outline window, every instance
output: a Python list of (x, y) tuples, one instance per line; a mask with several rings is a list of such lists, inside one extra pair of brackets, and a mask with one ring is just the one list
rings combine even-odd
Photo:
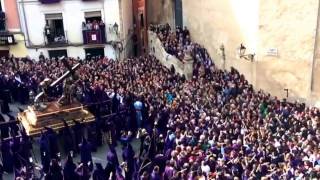
[(65, 49), (61, 49), (63, 50), (48, 50), (49, 57), (52, 58), (58, 58), (63, 56), (67, 57), (67, 50)]
[(98, 47), (96, 48), (86, 48), (85, 51), (86, 57), (87, 59), (91, 59), (93, 57), (97, 57), (101, 56), (99, 57), (104, 57), (104, 48), (100, 48)]
[(63, 24), (63, 20), (62, 13), (55, 13), (53, 14), (45, 14), (46, 25), (45, 26), (45, 35), (47, 38), (48, 43), (65, 43), (66, 41), (65, 33)]

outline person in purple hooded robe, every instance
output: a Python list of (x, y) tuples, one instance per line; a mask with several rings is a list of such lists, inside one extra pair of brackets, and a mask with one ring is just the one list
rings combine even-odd
[(130, 143), (127, 143), (123, 149), (122, 157), (124, 162), (126, 163), (126, 167), (124, 168), (125, 170), (125, 179), (127, 180), (131, 180), (133, 177), (134, 170), (135, 158), (134, 160), (135, 153)]
[(110, 146), (110, 148), (108, 152), (107, 153), (107, 164), (105, 168), (106, 173), (107, 177), (107, 179), (109, 179), (111, 172), (112, 174), (111, 179), (114, 180), (116, 179), (116, 173), (119, 166), (119, 162), (118, 159), (117, 154), (113, 146)]
[(92, 150), (92, 146), (90, 142), (87, 141), (85, 137), (84, 136), (82, 142), (79, 146), (80, 150), (80, 155), (81, 163), (86, 164), (87, 164), (91, 171), (93, 169), (92, 158), (92, 153), (91, 155)]

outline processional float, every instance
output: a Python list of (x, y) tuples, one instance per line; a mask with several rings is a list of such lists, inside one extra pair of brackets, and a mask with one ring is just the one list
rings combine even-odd
[[(75, 72), (82, 64), (78, 63), (72, 67), (68, 63), (65, 57), (62, 57), (58, 60), (62, 61), (67, 70), (63, 75), (53, 82), (48, 78), (44, 79), (40, 84), (41, 92), (36, 96), (34, 100), (34, 104), (30, 106), (25, 110), (18, 114), (18, 119), (21, 123), (29, 136), (39, 135), (45, 126), (51, 128), (56, 131), (64, 128), (64, 122), (66, 122), (69, 126), (73, 126), (75, 121), (82, 123), (86, 123), (94, 121), (95, 117), (86, 108), (73, 97), (75, 88)], [(50, 101), (48, 90), (53, 88), (64, 81), (63, 87), (63, 91), (62, 96), (58, 100)]]

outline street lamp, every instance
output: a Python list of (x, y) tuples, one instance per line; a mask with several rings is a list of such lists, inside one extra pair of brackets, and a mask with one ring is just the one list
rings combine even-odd
[(118, 30), (119, 26), (115, 21), (115, 24), (113, 25), (113, 29), (118, 36), (118, 32), (119, 28)]
[(245, 54), (246, 48), (241, 42), (239, 50), (240, 56), (243, 56)]
[(245, 54), (246, 48), (241, 42), (239, 49), (239, 52), (240, 58), (243, 58), (247, 60), (253, 61), (254, 59), (255, 54)]

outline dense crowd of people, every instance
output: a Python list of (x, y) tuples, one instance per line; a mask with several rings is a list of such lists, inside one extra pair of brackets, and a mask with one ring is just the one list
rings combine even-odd
[(177, 57), (179, 60), (183, 61), (186, 54), (190, 54), (195, 61), (195, 64), (200, 63), (204, 64), (207, 66), (211, 66), (212, 62), (212, 61), (207, 51), (204, 47), (197, 43), (192, 42), (191, 40), (190, 33), (187, 27), (182, 28), (178, 26), (176, 27), (175, 31), (172, 30), (169, 24), (164, 24), (166, 25), (152, 25), (150, 26), (150, 30), (157, 34), (158, 37), (162, 43), (163, 46), (167, 53)]
[(93, 21), (88, 20), (88, 21), (82, 23), (82, 30), (98, 30), (102, 29), (101, 30), (105, 29), (105, 25), (103, 21), (101, 20), (91, 20)]
[[(116, 116), (111, 116), (106, 119), (100, 115), (105, 106), (94, 106), (91, 110), (96, 114), (96, 122), (85, 127), (79, 123), (72, 127), (66, 126), (62, 132), (65, 142), (64, 151), (69, 156), (62, 167), (57, 146), (57, 133), (48, 127), (41, 135), (40, 142), (42, 168), (48, 179), (98, 179), (133, 179), (152, 180), (169, 179), (175, 180), (186, 179), (190, 180), (207, 179), (320, 179), (320, 150), (319, 109), (306, 106), (300, 103), (291, 103), (261, 91), (256, 91), (237, 70), (225, 71), (216, 68), (204, 48), (191, 42), (189, 33), (179, 33), (179, 42), (188, 39), (186, 44), (192, 44), (191, 51), (195, 60), (193, 78), (188, 80), (184, 77), (176, 74), (174, 67), (168, 69), (163, 66), (152, 56), (147, 56), (116, 61), (105, 58), (86, 60), (68, 59), (70, 65), (82, 60), (81, 68), (76, 71), (77, 78), (75, 95), (83, 104), (111, 100), (110, 111)], [(2, 59), (0, 63), (0, 90), (5, 93), (8, 88), (14, 99), (26, 103), (29, 90), (37, 93), (39, 83), (45, 78), (56, 79), (67, 69), (57, 60), (44, 60), (37, 62), (26, 59)], [(2, 161), (4, 169), (21, 166), (16, 158), (15, 153), (27, 159), (31, 154), (16, 147), (30, 146), (28, 139), (23, 132), (21, 138), (13, 138), (9, 141), (2, 140)], [(104, 143), (108, 143), (107, 164), (104, 169), (101, 164), (93, 164), (91, 152)], [(130, 142), (137, 137), (140, 141), (140, 152), (134, 152)], [(51, 97), (60, 96), (62, 87), (60, 85), (51, 91)], [(184, 45), (179, 44), (171, 53), (179, 57)], [(73, 153), (81, 155), (81, 163), (77, 165), (72, 161)], [(170, 45), (170, 40), (164, 40), (160, 35), (173, 33), (169, 30), (158, 35), (162, 40)], [(120, 143), (123, 148), (123, 152), (116, 152), (115, 147)], [(122, 153), (123, 162), (119, 161), (117, 153)], [(90, 133), (84, 137), (84, 128)], [(3, 158), (12, 158), (13, 162)], [(18, 173), (17, 177), (25, 173)], [(26, 90), (20, 90), (21, 86)], [(8, 162), (13, 163), (9, 167)], [(106, 142), (104, 136), (108, 137)]]
[(175, 32), (171, 30), (171, 27), (167, 24), (165, 25), (152, 25), (150, 26), (150, 30), (156, 33), (163, 45), (165, 50), (170, 54), (176, 56), (179, 60), (183, 61), (184, 57), (185, 57), (185, 53), (192, 45), (190, 37), (190, 34), (187, 28), (181, 29), (183, 28), (177, 27)]

